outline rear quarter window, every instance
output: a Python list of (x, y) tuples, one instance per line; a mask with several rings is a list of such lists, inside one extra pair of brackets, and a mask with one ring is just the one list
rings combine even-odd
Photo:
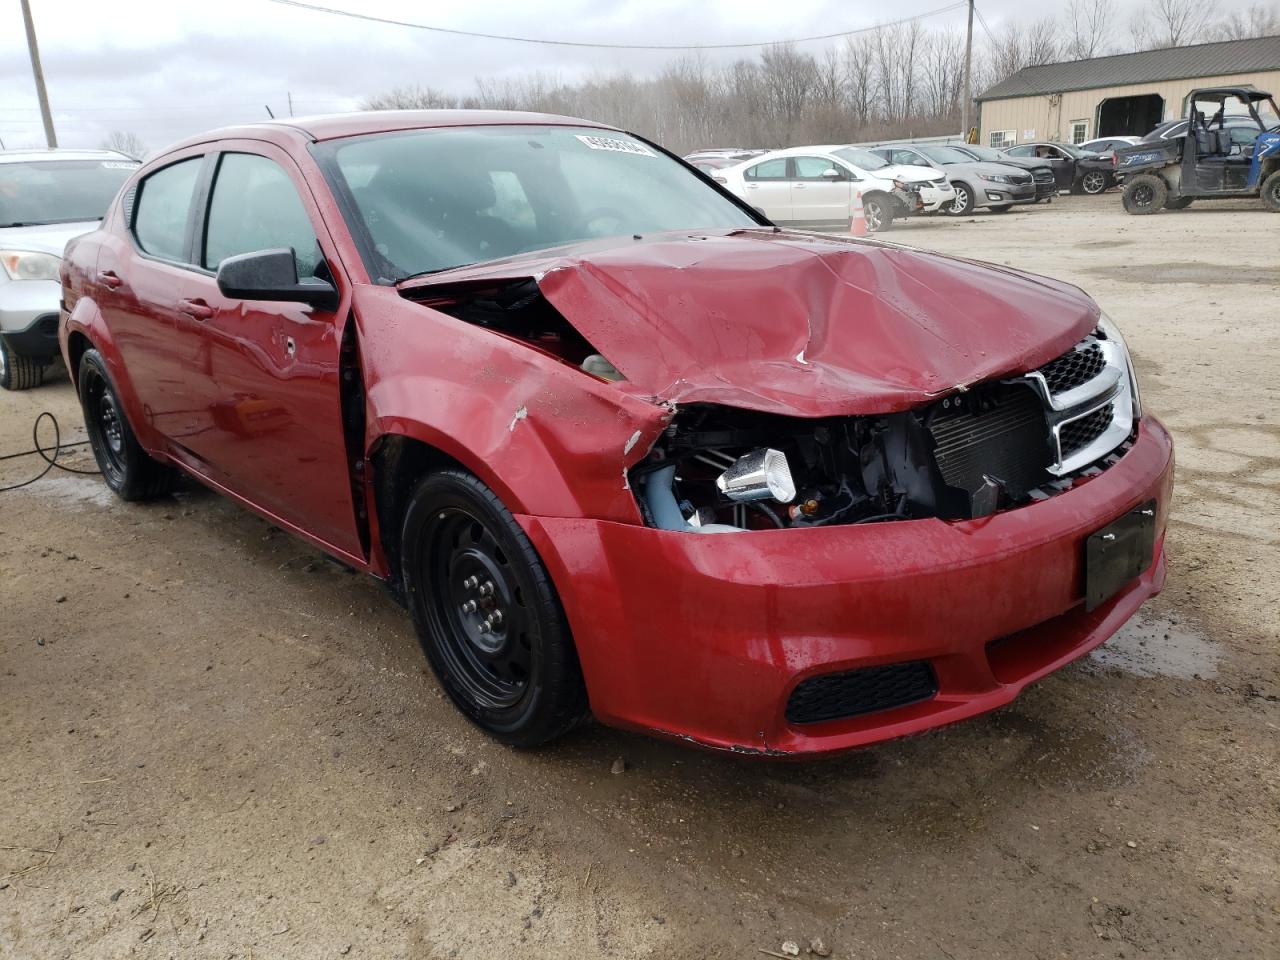
[(202, 163), (204, 157), (196, 157), (167, 166), (141, 180), (134, 206), (133, 233), (140, 248), (149, 255), (163, 259), (184, 262), (187, 258), (187, 241), (192, 202)]

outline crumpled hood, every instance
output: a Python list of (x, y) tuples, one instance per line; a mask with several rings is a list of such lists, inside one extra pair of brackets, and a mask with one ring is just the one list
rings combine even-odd
[(759, 228), (609, 241), (538, 257), (524, 256), (406, 282), (404, 290), (472, 279), (535, 277), (545, 298), (627, 377), (623, 388), (649, 398), (680, 403), (707, 402), (803, 416), (850, 415), (903, 410), (978, 381), (1030, 370), (1063, 353), (1095, 327), (1100, 311), (1090, 298), (1070, 285), (1013, 271), (887, 244)]
[(46, 253), (62, 258), (67, 241), (98, 228), (98, 221), (83, 221), (77, 222), (17, 227), (0, 228), (0, 249), (30, 251)]

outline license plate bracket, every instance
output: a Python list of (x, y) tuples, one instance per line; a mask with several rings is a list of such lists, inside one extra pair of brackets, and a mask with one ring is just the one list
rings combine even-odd
[(1156, 501), (1152, 499), (1142, 504), (1088, 537), (1086, 541), (1085, 574), (1085, 589), (1086, 609), (1091, 611), (1111, 598), (1127, 584), (1147, 570), (1151, 564), (1156, 532)]

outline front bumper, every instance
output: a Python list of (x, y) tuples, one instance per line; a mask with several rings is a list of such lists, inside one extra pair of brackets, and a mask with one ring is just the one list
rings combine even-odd
[(939, 210), (945, 205), (951, 204), (955, 199), (955, 193), (949, 181), (937, 186), (926, 184), (921, 186), (920, 193), (924, 212), (935, 212)]
[(58, 281), (24, 280), (0, 282), (0, 334), (12, 352), (24, 356), (51, 361), (59, 352), (57, 334), (61, 288)]
[(1036, 199), (1036, 186), (1034, 182), (1023, 184), (1005, 184), (979, 180), (977, 188), (981, 195), (982, 206), (1002, 206), (1012, 204), (1033, 203)]
[[(594, 713), (605, 722), (735, 752), (768, 755), (817, 754), (845, 750), (971, 717), (1011, 701), (1025, 686), (1084, 654), (1112, 635), (1165, 581), (1163, 538), (1172, 484), (1172, 442), (1164, 427), (1148, 416), (1128, 453), (1104, 472), (1044, 501), (977, 520), (956, 523), (937, 520), (704, 536), (585, 519), (518, 518), (552, 573), (574, 634)], [(925, 701), (882, 712), (814, 724), (791, 724), (784, 713), (796, 684), (810, 677), (865, 667), (927, 659), (937, 676), (938, 694)], [(1157, 502), (1157, 537), (1151, 567), (1103, 605), (1087, 613), (1082, 602), (1084, 541), (1090, 534), (1153, 496)]]

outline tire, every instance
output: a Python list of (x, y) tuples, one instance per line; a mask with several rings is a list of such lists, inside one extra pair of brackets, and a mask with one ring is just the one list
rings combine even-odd
[(975, 202), (972, 188), (966, 183), (958, 182), (953, 184), (956, 196), (955, 200), (945, 208), (946, 214), (953, 216), (964, 216), (969, 214), (974, 210)]
[(1113, 185), (1110, 176), (1102, 171), (1088, 171), (1082, 177), (1080, 181), (1081, 188), (1085, 194), (1092, 195), (1102, 194)]
[(125, 501), (142, 501), (158, 498), (172, 490), (176, 475), (172, 469), (152, 459), (139, 444), (118, 397), (118, 393), (99, 351), (89, 348), (81, 358), (78, 378), (80, 401), (91, 446), (103, 478), (115, 494)]
[(1178, 197), (1166, 199), (1165, 208), (1172, 210), (1181, 210), (1190, 206), (1194, 202), (1195, 197)]
[(34, 388), (43, 382), (46, 365), (31, 358), (13, 352), (1, 336), (0, 338), (0, 388), (12, 391), (19, 391)]
[(883, 196), (872, 195), (864, 198), (864, 215), (869, 233), (875, 233), (890, 229), (894, 218), (892, 202)]
[(1158, 212), (1165, 204), (1168, 198), (1168, 187), (1161, 177), (1151, 174), (1141, 174), (1126, 181), (1122, 197), (1122, 204), (1127, 212), (1134, 215), (1149, 215)]
[(406, 510), (401, 537), (401, 563), (405, 595), (418, 637), (431, 667), (447, 695), (465, 716), (496, 739), (516, 747), (532, 747), (552, 741), (571, 730), (587, 713), (586, 690), (568, 624), (551, 578), (528, 538), (496, 494), (472, 474), (460, 469), (448, 469), (425, 476), (418, 484)]
[(1267, 176), (1261, 187), (1260, 194), (1265, 206), (1272, 212), (1280, 212), (1280, 169)]

